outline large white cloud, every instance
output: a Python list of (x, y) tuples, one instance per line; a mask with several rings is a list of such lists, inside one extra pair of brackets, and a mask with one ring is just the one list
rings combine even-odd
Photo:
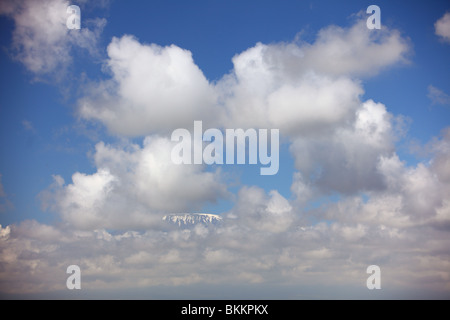
[(305, 45), (303, 49), (305, 53), (305, 68), (309, 68), (328, 74), (340, 75), (369, 76), (375, 75), (385, 68), (394, 64), (408, 63), (407, 56), (410, 50), (409, 41), (401, 35), (399, 31), (390, 29), (384, 26), (376, 32), (374, 32), (366, 27), (366, 21), (363, 19), (358, 21), (351, 28), (344, 28), (337, 26), (331, 26), (324, 28), (320, 31), (314, 44), (310, 45)]
[(313, 184), (324, 192), (338, 192), (346, 194), (360, 191), (381, 189), (385, 187), (381, 174), (377, 170), (378, 159), (382, 156), (390, 156), (395, 149), (394, 144), (396, 139), (399, 134), (395, 129), (394, 117), (388, 112), (383, 104), (369, 100), (361, 104), (355, 112), (354, 121), (339, 127), (328, 133), (311, 137), (307, 136), (299, 136), (294, 138), (290, 149), (294, 157), (296, 168), (304, 178), (297, 177)]
[(450, 181), (450, 151), (449, 147), (450, 143), (449, 129), (447, 127), (441, 138), (431, 143), (433, 151), (431, 160), (427, 163), (421, 163), (409, 167), (395, 154), (378, 158), (376, 169), (383, 180), (386, 187), (382, 189), (366, 193), (367, 199), (361, 196), (347, 197), (335, 204), (329, 206), (326, 211), (326, 218), (344, 222), (359, 223), (374, 225), (384, 225), (399, 228), (419, 226), (431, 226), (435, 228), (446, 230), (450, 227), (449, 203)]
[(217, 85), (220, 95), (220, 101), (226, 111), (226, 117), (224, 121), (226, 126), (271, 127), (280, 128), (284, 134), (308, 133), (328, 130), (349, 121), (359, 106), (359, 99), (363, 92), (361, 84), (354, 76), (373, 76), (386, 67), (407, 62), (407, 56), (410, 50), (409, 42), (397, 31), (384, 28), (379, 32), (371, 32), (365, 26), (365, 22), (361, 20), (349, 28), (331, 26), (320, 30), (314, 43), (298, 43), (258, 44), (233, 57), (234, 68), (231, 73), (223, 78)]
[(214, 202), (227, 195), (226, 186), (221, 182), (222, 178), (219, 171), (211, 172), (204, 171), (204, 167), (197, 165), (177, 165), (172, 163), (171, 158), (172, 142), (165, 138), (153, 136), (145, 138), (143, 148), (133, 144), (122, 147), (107, 146), (103, 142), (97, 143), (94, 158), (97, 172), (91, 174), (75, 173), (72, 177), (72, 183), (65, 185), (63, 179), (59, 176), (55, 176), (55, 182), (50, 188), (41, 194), (45, 207), (50, 208), (59, 214), (67, 222), (77, 228), (86, 229), (106, 228), (121, 229), (140, 229), (152, 227), (160, 223), (163, 214), (173, 212), (187, 212), (200, 209), (206, 202)]
[[(112, 75), (112, 79), (90, 84), (86, 90), (86, 96), (80, 100), (78, 110), (81, 118), (101, 121), (114, 135), (139, 136), (161, 132), (166, 133), (180, 127), (191, 128), (193, 120), (203, 120), (209, 125), (229, 128), (238, 127), (260, 127), (281, 129), (286, 134), (292, 134), (327, 130), (348, 121), (359, 106), (359, 98), (363, 93), (361, 83), (353, 77), (360, 75), (370, 76), (389, 66), (405, 62), (410, 47), (407, 41), (395, 30), (384, 29), (376, 33), (371, 33), (362, 21), (357, 21), (351, 28), (329, 27), (320, 31), (315, 42), (311, 44), (298, 42), (267, 44), (259, 43), (233, 57), (233, 70), (214, 84), (209, 82), (195, 63), (190, 52), (174, 45), (163, 47), (153, 44), (143, 44), (131, 36), (115, 37), (108, 47), (107, 65)], [(332, 60), (328, 55), (334, 51)]]
[(191, 52), (172, 45), (164, 48), (154, 44), (148, 45), (142, 44), (129, 35), (121, 38), (114, 38), (108, 47), (108, 54), (109, 58), (107, 64), (112, 74), (112, 79), (98, 83), (92, 88), (89, 96), (81, 100), (79, 106), (79, 113), (82, 118), (98, 120), (105, 124), (112, 133), (128, 136), (136, 136), (159, 132), (168, 133), (179, 127), (185, 128), (193, 125), (194, 120), (210, 120), (219, 116), (215, 107), (215, 93), (201, 71), (194, 63)]

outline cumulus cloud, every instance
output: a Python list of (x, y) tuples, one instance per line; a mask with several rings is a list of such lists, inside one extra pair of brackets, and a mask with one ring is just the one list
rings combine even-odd
[(282, 196), (275, 190), (270, 191), (269, 195), (265, 194), (264, 190), (257, 187), (244, 187), (239, 191), (237, 203), (234, 208), (228, 215), (233, 219), (237, 219), (238, 222), (255, 229), (259, 231), (264, 231), (270, 233), (277, 233), (285, 231), (291, 226), (295, 219), (294, 213), (289, 201)]
[(259, 43), (234, 57), (233, 62), (234, 67), (231, 73), (222, 79), (217, 86), (221, 94), (220, 99), (226, 111), (226, 125), (273, 127), (281, 129), (284, 133), (293, 134), (299, 133), (303, 134), (330, 129), (350, 121), (359, 105), (359, 98), (364, 92), (360, 83), (354, 76), (372, 76), (389, 66), (406, 63), (410, 47), (408, 41), (395, 30), (384, 29), (378, 33), (371, 32), (363, 25), (365, 21), (357, 21), (351, 28), (332, 26), (320, 30), (314, 43), (296, 42), (272, 44), (267, 45)]
[(361, 223), (375, 225), (384, 225), (397, 228), (424, 226), (430, 226), (448, 230), (450, 223), (450, 218), (448, 208), (448, 195), (450, 191), (450, 150), (449, 145), (450, 141), (449, 128), (443, 131), (442, 137), (432, 142), (433, 156), (428, 163), (420, 163), (415, 166), (408, 166), (395, 154), (378, 158), (376, 169), (382, 178), (386, 187), (384, 189), (368, 192), (368, 198), (357, 196), (345, 198), (327, 209), (326, 217), (344, 222)]
[[(246, 79), (237, 78), (230, 83), (218, 85), (232, 86), (229, 96), (225, 99), (225, 107), (227, 115), (225, 119), (226, 126), (258, 127), (269, 128), (279, 128), (284, 134), (309, 134), (319, 131), (325, 131), (350, 119), (359, 102), (359, 96), (364, 92), (359, 84), (345, 77), (334, 79), (327, 76), (318, 75), (312, 72), (299, 76), (295, 84), (284, 84), (271, 75), (265, 76), (256, 72), (253, 79), (246, 72)], [(262, 81), (271, 83), (257, 84)]]
[(305, 55), (305, 69), (307, 65), (318, 72), (323, 72), (328, 74), (341, 75), (372, 76), (376, 74), (385, 67), (395, 64), (408, 62), (407, 55), (410, 50), (409, 41), (400, 35), (399, 31), (384, 27), (378, 32), (372, 32), (365, 26), (366, 22), (364, 19), (357, 21), (351, 28), (344, 28), (337, 26), (330, 26), (325, 28), (320, 31), (314, 44), (310, 45), (305, 45), (304, 49)]
[[(174, 45), (163, 47), (153, 44), (143, 44), (131, 36), (115, 37), (109, 45), (107, 65), (112, 75), (111, 79), (90, 84), (86, 90), (86, 96), (80, 100), (78, 109), (80, 118), (101, 121), (114, 135), (139, 136), (156, 133), (166, 133), (180, 127), (191, 127), (194, 120), (204, 120), (208, 125), (223, 127), (259, 127), (283, 129), (287, 134), (320, 130), (324, 130), (350, 120), (359, 105), (359, 97), (364, 93), (361, 84), (354, 76), (370, 76), (391, 65), (406, 62), (410, 47), (407, 40), (394, 30), (384, 29), (378, 33), (370, 33), (361, 20), (349, 28), (331, 27), (320, 30), (315, 43), (285, 43), (265, 44), (259, 43), (232, 58), (233, 70), (215, 83), (210, 83), (195, 63), (190, 52)], [(333, 51), (333, 59), (326, 55)]]
[(101, 32), (106, 22), (104, 19), (82, 20), (82, 26), (81, 30), (69, 30), (66, 25), (67, 15), (67, 8), (70, 4), (69, 1), (59, 0), (22, 0), (20, 1), (3, 1), (0, 5), (0, 14), (6, 15), (14, 20), (15, 26), (12, 37), (12, 53), (13, 57), (25, 65), (28, 70), (39, 76), (52, 73), (65, 68), (72, 62), (72, 57), (70, 53), (73, 47), (79, 47), (85, 49), (92, 55), (97, 55), (97, 42)]
[(440, 36), (444, 41), (449, 42), (450, 42), (450, 12), (447, 12), (438, 20), (434, 23), (435, 31), (436, 35)]
[(103, 123), (112, 133), (127, 136), (137, 136), (161, 132), (167, 133), (177, 128), (191, 127), (194, 120), (211, 120), (218, 116), (215, 106), (215, 94), (212, 87), (194, 62), (190, 51), (178, 47), (174, 45), (163, 47), (153, 44), (149, 45), (141, 44), (133, 36), (124, 36), (120, 38), (113, 38), (107, 49), (109, 59), (107, 65), (112, 74), (112, 79), (100, 82), (92, 87), (88, 96), (79, 102), (79, 113), (82, 118), (98, 120)]
[(397, 134), (394, 127), (394, 116), (388, 112), (383, 104), (369, 100), (361, 104), (356, 111), (353, 123), (336, 128), (333, 132), (314, 137), (302, 136), (296, 137), (290, 147), (291, 152), (295, 160), (295, 166), (303, 178), (297, 175), (297, 178), (310, 181), (310, 185), (317, 187), (323, 192), (337, 192), (347, 194), (365, 190), (376, 190), (384, 187), (383, 179), (377, 170), (378, 159), (382, 156), (390, 156), (394, 150), (394, 144)]
[(214, 202), (227, 195), (226, 187), (221, 181), (220, 171), (206, 172), (201, 165), (176, 165), (172, 163), (171, 158), (172, 142), (168, 139), (154, 136), (150, 136), (145, 139), (142, 147), (132, 144), (123, 147), (106, 145), (102, 142), (98, 143), (93, 157), (97, 168), (96, 172), (92, 174), (76, 173), (72, 175), (72, 183), (66, 185), (61, 176), (55, 176), (53, 185), (40, 195), (45, 208), (49, 208), (60, 214), (63, 219), (77, 228), (85, 229), (106, 228), (118, 229), (135, 228), (141, 229), (150, 227), (161, 222), (161, 218), (165, 213), (178, 212), (188, 212), (199, 209), (202, 205), (208, 202)]

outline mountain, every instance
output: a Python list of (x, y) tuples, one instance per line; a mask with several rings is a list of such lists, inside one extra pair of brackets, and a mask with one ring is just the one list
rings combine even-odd
[(213, 214), (199, 213), (195, 213), (191, 214), (187, 213), (185, 214), (172, 214), (164, 216), (162, 220), (166, 221), (172, 224), (176, 224), (179, 226), (185, 226), (194, 225), (198, 223), (209, 224), (214, 224), (222, 222), (222, 217)]

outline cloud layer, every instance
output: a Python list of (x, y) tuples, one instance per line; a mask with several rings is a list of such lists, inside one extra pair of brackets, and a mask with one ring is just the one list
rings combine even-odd
[[(449, 288), (448, 233), (450, 226), (450, 203), (448, 196), (450, 189), (450, 135), (447, 129), (441, 138), (432, 142), (434, 155), (428, 166), (420, 164), (409, 168), (395, 156), (380, 159), (378, 169), (388, 187), (381, 191), (370, 192), (368, 198), (358, 195), (341, 199), (333, 203), (325, 203), (311, 212), (302, 206), (291, 203), (275, 190), (267, 192), (255, 186), (242, 188), (238, 193), (235, 207), (224, 215), (223, 223), (215, 226), (198, 225), (192, 228), (182, 229), (152, 225), (148, 231), (132, 231), (112, 232), (101, 228), (82, 231), (73, 227), (76, 223), (58, 227), (28, 221), (0, 228), (0, 278), (3, 292), (16, 293), (56, 292), (65, 290), (65, 267), (75, 263), (81, 267), (83, 292), (105, 292), (119, 289), (164, 286), (220, 285), (237, 286), (244, 284), (251, 286), (274, 283), (301, 288), (307, 286), (344, 288), (333, 297), (359, 297), (345, 291), (354, 288), (365, 288), (365, 268), (371, 264), (381, 265), (383, 275), (383, 290), (388, 293), (395, 291), (398, 297), (410, 298), (410, 293), (416, 291), (424, 293), (423, 297), (432, 292), (442, 298), (448, 297)], [(78, 195), (82, 196), (80, 183), (74, 178), (73, 189), (78, 188)], [(84, 196), (84, 204), (90, 205), (91, 198)], [(90, 195), (98, 200), (97, 193), (93, 189)], [(313, 222), (318, 217), (325, 218), (324, 222)], [(113, 216), (106, 216), (105, 221), (114, 221)], [(102, 183), (97, 183), (99, 190), (104, 190)], [(267, 297), (274, 298), (270, 293), (266, 292)], [(130, 220), (136, 216), (126, 215)], [(86, 208), (91, 211), (95, 205)]]

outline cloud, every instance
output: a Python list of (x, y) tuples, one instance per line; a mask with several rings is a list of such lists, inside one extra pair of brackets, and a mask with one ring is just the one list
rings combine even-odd
[(76, 172), (72, 177), (72, 183), (66, 185), (61, 176), (54, 176), (54, 184), (40, 195), (45, 209), (50, 209), (60, 214), (63, 220), (77, 228), (93, 230), (97, 228), (124, 229), (145, 229), (160, 224), (164, 214), (175, 212), (189, 212), (200, 209), (203, 204), (216, 201), (220, 198), (227, 196), (226, 186), (222, 182), (220, 171), (206, 172), (201, 165), (174, 165), (170, 159), (173, 143), (168, 139), (154, 136), (150, 136), (145, 139), (142, 147), (132, 144), (114, 147), (101, 142), (96, 145), (95, 152), (93, 156), (97, 170), (94, 174), (87, 174)]
[[(321, 30), (312, 44), (299, 42), (267, 44), (259, 43), (233, 57), (233, 69), (215, 83), (209, 82), (195, 63), (191, 52), (180, 47), (141, 43), (130, 35), (112, 39), (107, 50), (106, 70), (111, 78), (89, 83), (76, 107), (81, 119), (101, 122), (114, 136), (143, 137), (142, 145), (119, 139), (115, 144), (97, 143), (91, 157), (96, 168), (90, 173), (75, 172), (67, 184), (60, 175), (53, 175), (54, 183), (40, 195), (44, 209), (56, 212), (63, 222), (52, 226), (30, 220), (0, 228), (0, 292), (6, 295), (16, 293), (66, 292), (67, 265), (77, 264), (82, 268), (82, 292), (122, 292), (128, 288), (148, 288), (165, 287), (188, 288), (191, 299), (196, 286), (244, 286), (254, 288), (293, 287), (290, 298), (299, 297), (298, 289), (311, 286), (337, 289), (333, 297), (359, 297), (366, 292), (367, 265), (380, 264), (384, 283), (404, 297), (415, 291), (426, 297), (429, 291), (447, 298), (450, 287), (448, 236), (450, 222), (449, 130), (431, 142), (429, 162), (408, 166), (397, 156), (395, 144), (401, 133), (398, 129), (403, 117), (392, 115), (385, 104), (369, 99), (362, 102), (363, 78), (374, 76), (386, 68), (407, 62), (410, 45), (397, 31), (385, 28), (376, 33), (367, 31), (364, 19), (347, 28), (330, 26)], [(229, 197), (226, 175), (214, 167), (173, 164), (170, 157), (173, 144), (167, 134), (177, 127), (192, 128), (193, 120), (204, 120), (204, 127), (217, 126), (222, 128), (253, 127), (278, 128), (288, 142), (295, 168), (291, 188), (292, 198), (283, 197), (275, 186), (268, 192), (257, 186), (240, 186), (231, 209), (223, 214), (222, 224), (181, 229), (164, 223), (162, 218), (166, 213), (193, 212), (208, 203)], [(267, 290), (267, 298), (279, 298), (277, 291)]]
[(330, 206), (326, 211), (326, 218), (344, 222), (361, 223), (375, 225), (381, 224), (387, 226), (398, 228), (425, 226), (448, 229), (450, 225), (450, 217), (448, 209), (448, 195), (450, 191), (450, 142), (449, 127), (443, 131), (442, 137), (432, 142), (433, 155), (428, 163), (420, 163), (413, 167), (406, 166), (395, 153), (390, 156), (382, 156), (378, 158), (376, 169), (384, 181), (385, 188), (366, 193), (369, 197), (365, 200), (362, 196), (349, 197)]
[(428, 89), (428, 93), (427, 96), (431, 101), (433, 105), (450, 105), (450, 96), (441, 90), (437, 88), (432, 85), (429, 85), (427, 89)]
[(70, 4), (68, 1), (58, 0), (21, 0), (19, 1), (3, 1), (0, 5), (0, 14), (6, 15), (14, 20), (15, 26), (12, 37), (12, 48), (11, 52), (14, 58), (23, 63), (28, 70), (39, 76), (51, 74), (65, 68), (72, 63), (71, 51), (73, 47), (78, 47), (86, 49), (92, 55), (97, 54), (97, 41), (107, 20), (99, 19), (82, 21), (82, 26), (81, 30), (68, 30), (66, 23), (68, 16), (66, 12), (67, 8)]
[(445, 42), (450, 42), (450, 12), (446, 12), (439, 20), (437, 20), (434, 25), (436, 35), (440, 36), (442, 40), (447, 41)]
[[(299, 211), (276, 192), (266, 193), (257, 187), (244, 187), (239, 193), (239, 200), (220, 226), (215, 226), (207, 232), (198, 232), (194, 229), (177, 229), (111, 232), (103, 229), (81, 231), (61, 226), (55, 227), (31, 221), (0, 228), (0, 280), (2, 294), (56, 292), (67, 293), (65, 286), (67, 266), (76, 263), (82, 270), (82, 294), (117, 292), (123, 297), (125, 288), (156, 288), (160, 286), (192, 289), (199, 285), (205, 286), (195, 291), (201, 295), (208, 291), (209, 286), (232, 287), (245, 286), (249, 295), (253, 296), (263, 284), (273, 289), (273, 283), (278, 283), (281, 291), (266, 290), (266, 297), (276, 298), (284, 290), (306, 286), (340, 288), (335, 294), (327, 291), (331, 297), (360, 297), (366, 293), (365, 282), (367, 265), (380, 264), (384, 284), (390, 288), (389, 292), (397, 291), (398, 297), (408, 297), (408, 292), (417, 290), (426, 298), (429, 291), (441, 293), (440, 298), (448, 296), (449, 284), (448, 249), (445, 245), (449, 232), (429, 225), (409, 226), (403, 223), (395, 226), (382, 210), (396, 210), (380, 198), (376, 209), (371, 203), (373, 214), (384, 214), (384, 224), (368, 217), (369, 204), (361, 204), (363, 210), (358, 210), (348, 201), (335, 216), (330, 216), (328, 222), (304, 223), (292, 218), (291, 214), (299, 215)], [(292, 298), (298, 296), (298, 291), (283, 293)], [(328, 208), (334, 212), (337, 208)]]
[[(281, 129), (282, 133), (293, 135), (298, 134), (308, 134), (327, 130), (348, 120), (358, 106), (359, 98), (363, 91), (359, 84), (347, 78), (343, 77), (336, 79), (311, 73), (300, 75), (295, 84), (284, 84), (281, 80), (277, 81), (278, 76), (260, 74), (253, 69), (250, 74), (246, 73), (246, 79), (236, 78), (232, 84), (218, 84), (233, 87), (225, 90), (230, 92), (225, 99), (225, 107), (226, 111), (225, 126), (275, 128)], [(235, 70), (239, 74), (241, 70)], [(255, 72), (254, 77), (250, 75)]]
[[(377, 167), (380, 158), (393, 156), (396, 141), (401, 133), (398, 129), (402, 119), (389, 113), (384, 105), (370, 100), (364, 102), (360, 99), (364, 92), (362, 82), (355, 76), (370, 77), (390, 66), (406, 63), (410, 47), (409, 43), (398, 31), (385, 28), (376, 33), (368, 31), (363, 20), (359, 20), (353, 26), (346, 28), (332, 26), (321, 29), (312, 44), (299, 42), (266, 44), (259, 43), (233, 57), (233, 70), (214, 84), (209, 82), (195, 63), (190, 52), (174, 45), (163, 47), (153, 44), (143, 44), (130, 35), (114, 39), (109, 43), (107, 64), (111, 79), (91, 83), (86, 89), (86, 94), (78, 103), (78, 112), (82, 119), (101, 121), (114, 135), (139, 136), (150, 134), (167, 134), (179, 127), (191, 128), (194, 120), (206, 121), (205, 126), (215, 125), (224, 128), (277, 128), (288, 138), (297, 171), (292, 189), (297, 200), (306, 203), (309, 199), (304, 195), (319, 196), (332, 192), (349, 194), (386, 188), (385, 182)], [(338, 52), (337, 58), (330, 59), (327, 52)], [(131, 167), (136, 165), (128, 159), (122, 166)]]
[(256, 229), (256, 230), (271, 233), (277, 233), (285, 231), (290, 228), (295, 219), (295, 216), (289, 201), (282, 196), (275, 190), (270, 191), (269, 195), (265, 194), (264, 190), (257, 187), (243, 187), (239, 192), (237, 202), (233, 210), (229, 213), (229, 217), (236, 218), (238, 222)]
[(350, 121), (360, 103), (359, 98), (364, 92), (359, 81), (354, 76), (372, 76), (387, 67), (407, 62), (407, 56), (410, 51), (410, 46), (407, 40), (401, 37), (398, 31), (385, 29), (378, 33), (370, 32), (361, 20), (349, 28), (333, 26), (320, 30), (314, 43), (282, 43), (266, 45), (259, 43), (234, 57), (233, 62), (234, 67), (231, 73), (223, 77), (217, 86), (220, 93), (220, 100), (226, 111), (225, 122), (227, 126), (270, 127), (278, 128), (289, 135), (325, 131)]
[(79, 114), (83, 119), (98, 120), (105, 124), (111, 133), (127, 136), (139, 136), (161, 132), (168, 133), (177, 128), (192, 127), (194, 120), (208, 121), (217, 117), (218, 110), (214, 107), (215, 95), (213, 89), (193, 60), (191, 52), (180, 48), (174, 45), (163, 47), (153, 44), (149, 45), (141, 44), (133, 36), (124, 36), (120, 38), (114, 38), (108, 47), (108, 57), (107, 65), (112, 74), (112, 79), (100, 82), (91, 86), (89, 95), (79, 101)]
[[(120, 291), (126, 288), (147, 288), (163, 286), (170, 288), (207, 288), (211, 286), (245, 286), (257, 291), (263, 286), (278, 283), (285, 291), (292, 286), (335, 287), (340, 289), (332, 297), (362, 297), (365, 293), (366, 267), (374, 263), (381, 267), (383, 283), (398, 297), (411, 297), (409, 293), (417, 290), (423, 298), (433, 294), (440, 298), (447, 297), (450, 287), (448, 261), (448, 231), (450, 227), (450, 203), (448, 196), (450, 189), (450, 129), (446, 128), (440, 137), (432, 140), (428, 148), (432, 155), (427, 163), (408, 166), (393, 152), (377, 156), (375, 170), (382, 180), (383, 188), (339, 198), (334, 201), (321, 203), (318, 208), (309, 211), (307, 204), (316, 201), (314, 196), (318, 188), (313, 182), (296, 173), (296, 190), (302, 190), (306, 198), (304, 202), (289, 201), (274, 190), (267, 192), (256, 186), (243, 186), (238, 192), (234, 207), (223, 215), (223, 224), (184, 229), (171, 228), (153, 224), (150, 229), (138, 231), (108, 231), (103, 229), (115, 226), (104, 221), (114, 221), (114, 207), (129, 209), (123, 219), (146, 225), (146, 220), (134, 213), (139, 192), (132, 186), (139, 183), (125, 174), (140, 165), (125, 166), (133, 156), (137, 164), (152, 162), (143, 153), (154, 149), (153, 157), (159, 154), (154, 147), (147, 149), (152, 143), (166, 143), (164, 139), (153, 138), (142, 146), (115, 147), (99, 144), (94, 155), (98, 173), (90, 175), (78, 175), (67, 187), (60, 177), (55, 177), (55, 184), (62, 187), (62, 196), (56, 192), (56, 201), (62, 205), (69, 199), (75, 210), (81, 220), (85, 211), (100, 208), (95, 214), (101, 213), (103, 222), (81, 231), (77, 228), (85, 225), (76, 221), (56, 227), (28, 221), (0, 228), (0, 280), (3, 294), (20, 293), (58, 292), (65, 290), (65, 267), (75, 263), (81, 267), (83, 293)], [(389, 129), (390, 118), (383, 105), (368, 100), (353, 126), (354, 130), (368, 130), (357, 133), (370, 145), (386, 144), (382, 137)], [(124, 207), (115, 192), (133, 200)], [(149, 187), (155, 180), (144, 174), (141, 180), (149, 180)], [(124, 183), (120, 188), (112, 184), (120, 180)], [(283, 293), (292, 298), (296, 292)], [(143, 172), (135, 169), (136, 177)], [(112, 202), (111, 206), (105, 207), (105, 202)], [(116, 225), (125, 226), (124, 220)]]
[[(313, 137), (305, 136), (300, 136), (293, 139), (290, 150), (295, 160), (295, 167), (302, 174), (295, 179), (302, 179), (310, 184), (310, 188), (318, 187), (321, 193), (336, 192), (347, 194), (367, 190), (375, 190), (384, 188), (383, 178), (377, 170), (377, 166), (380, 156), (390, 156), (395, 150), (395, 142), (398, 135), (395, 130), (395, 118), (388, 112), (383, 104), (369, 100), (361, 104), (355, 112), (354, 121), (336, 128), (331, 132)], [(302, 187), (299, 192), (304, 192)], [(301, 193), (296, 195), (302, 197)], [(299, 185), (304, 185), (304, 181)]]
[[(53, 226), (27, 220), (20, 223), (0, 227), (0, 291), (3, 296), (28, 293), (35, 298), (44, 293), (60, 296), (68, 293), (65, 287), (67, 265), (78, 264), (82, 271), (82, 294), (88, 296), (96, 292), (102, 296), (115, 291), (123, 298), (127, 288), (176, 288), (171, 297), (186, 297), (178, 290), (188, 288), (190, 298), (194, 289), (200, 296), (215, 286), (235, 288), (243, 285), (247, 288), (242, 298), (254, 297), (255, 293), (266, 289), (266, 297), (275, 298), (282, 294), (292, 298), (298, 297), (298, 287), (327, 288), (327, 297), (363, 297), (367, 292), (365, 285), (367, 265), (378, 264), (382, 271), (382, 282), (390, 289), (381, 293), (410, 299), (412, 292), (419, 292), (416, 297), (449, 297), (448, 231), (450, 226), (450, 166), (450, 129), (448, 128), (428, 144), (432, 157), (426, 163), (408, 167), (395, 153), (378, 157), (376, 169), (383, 181), (384, 188), (339, 198), (331, 202), (322, 202), (317, 209), (308, 210), (306, 204), (316, 199), (307, 195), (304, 203), (287, 200), (275, 190), (267, 192), (256, 186), (244, 186), (238, 192), (234, 207), (223, 215), (223, 224), (182, 229), (147, 223), (151, 217), (162, 219), (148, 211), (141, 217), (136, 211), (138, 201), (147, 208), (157, 204), (139, 197), (139, 183), (147, 182), (148, 194), (155, 192), (164, 198), (163, 186), (143, 170), (135, 169), (145, 165), (147, 169), (158, 168), (164, 163), (157, 160), (168, 140), (150, 137), (143, 147), (132, 145), (121, 147), (98, 144), (94, 156), (97, 172), (90, 175), (76, 174), (71, 184), (65, 185), (62, 177), (56, 176), (51, 195), (68, 223)], [(386, 115), (383, 105), (368, 101), (365, 109), (379, 115)], [(389, 121), (379, 118), (376, 126), (363, 121), (366, 117), (360, 116), (360, 120), (373, 134)], [(295, 175), (297, 190), (316, 190), (300, 175)], [(127, 227), (119, 231), (105, 230), (116, 226)], [(129, 231), (140, 226), (148, 226), (147, 230)], [(369, 143), (378, 143), (379, 131)], [(99, 218), (99, 222), (86, 226), (93, 218)], [(126, 166), (132, 157), (137, 165)], [(301, 297), (316, 297), (310, 291)], [(121, 196), (131, 201), (123, 205)], [(277, 283), (278, 289), (274, 291), (273, 283)], [(328, 288), (339, 288), (334, 293)], [(161, 176), (168, 173), (163, 169)], [(203, 172), (196, 179), (202, 178)]]
[[(259, 43), (233, 57), (233, 70), (213, 84), (208, 81), (193, 60), (191, 52), (173, 45), (164, 47), (154, 44), (143, 44), (133, 37), (128, 35), (113, 39), (108, 47), (107, 67), (112, 79), (90, 83), (85, 90), (86, 95), (78, 101), (78, 115), (83, 119), (100, 121), (113, 134), (135, 137), (149, 134), (170, 132), (177, 128), (190, 128), (194, 120), (203, 120), (208, 126), (229, 127), (253, 127), (278, 128), (289, 134), (327, 130), (350, 120), (359, 105), (359, 97), (364, 93), (360, 82), (354, 76), (372, 76), (387, 67), (407, 62), (407, 54), (411, 51), (408, 42), (395, 30), (384, 29), (378, 33), (369, 32), (361, 20), (349, 28), (331, 27), (321, 29), (314, 43), (285, 43), (265, 44)], [(327, 55), (330, 51), (340, 53), (332, 59)]]

